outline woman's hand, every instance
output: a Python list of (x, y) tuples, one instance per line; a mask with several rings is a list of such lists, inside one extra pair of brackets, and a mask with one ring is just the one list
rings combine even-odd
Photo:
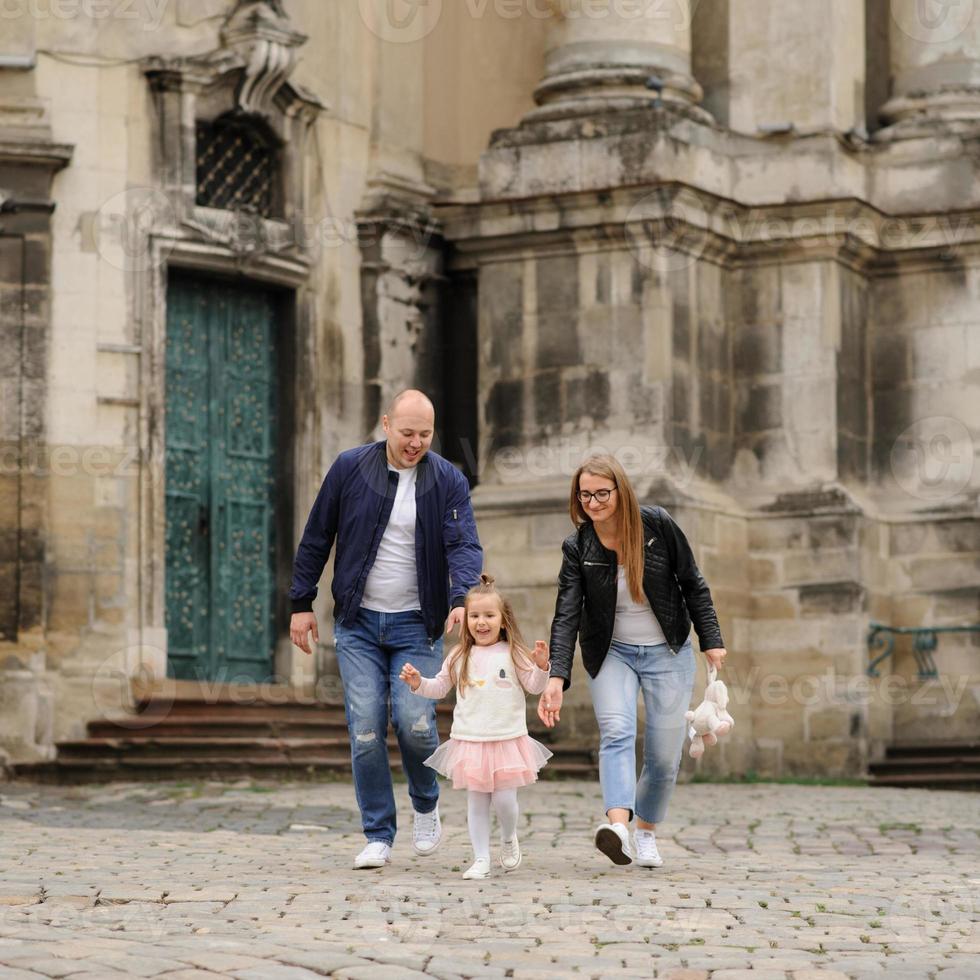
[(546, 727), (553, 728), (560, 721), (560, 710), (562, 705), (564, 682), (561, 677), (554, 677), (549, 680), (547, 687), (540, 697), (537, 714)]
[(406, 683), (413, 692), (418, 690), (421, 682), (421, 673), (408, 662), (402, 668), (400, 674), (400, 679)]
[(544, 670), (549, 666), (550, 658), (548, 644), (542, 640), (537, 640), (532, 655), (535, 663), (538, 668)]
[(708, 660), (710, 665), (717, 670), (721, 668), (728, 652), (723, 648), (715, 648), (703, 651), (704, 655)]

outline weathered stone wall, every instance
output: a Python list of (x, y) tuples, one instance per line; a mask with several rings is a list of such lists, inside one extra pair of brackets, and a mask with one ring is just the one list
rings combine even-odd
[[(167, 667), (162, 604), (162, 448), (160, 320), (165, 319), (166, 271), (179, 266), (266, 282), (281, 274), (275, 257), (251, 254), (194, 228), (180, 202), (194, 191), (185, 166), (191, 94), (204, 112), (221, 99), (219, 84), (168, 96), (177, 84), (169, 74), (188, 53), (221, 50), (224, 18), (243, 5), (230, 0), (202, 9), (181, 2), (102, 11), (15, 5), (4, 12), (0, 52), (22, 68), (0, 68), (0, 194), (55, 204), (54, 212), (0, 214), (0, 446), (0, 742), (17, 760), (49, 755), (54, 739), (84, 735), (86, 721), (121, 709), (132, 700), (131, 681), (160, 677)], [(297, 192), (286, 199), (288, 245), (309, 264), (304, 281), (291, 280), (283, 349), (294, 359), (282, 408), (292, 416), (286, 474), (276, 492), (292, 503), (287, 549), (294, 547), (325, 471), (339, 451), (376, 435), (381, 410), (394, 391), (412, 383), (437, 390), (446, 371), (440, 305), (442, 240), (428, 210), (431, 197), (474, 184), (477, 157), (493, 129), (529, 109), (542, 55), (543, 25), (513, 46), (511, 23), (492, 8), (478, 20), (455, 12), (413, 34), (386, 19), (385, 7), (304, 1), (287, 4), (292, 26), (308, 35), (291, 80), (324, 105), (301, 154), (283, 149), (284, 165)], [(283, 620), (275, 662), (282, 682), (304, 688), (334, 671), (328, 586), (317, 601), (323, 643), (315, 661), (290, 649)], [(501, 61), (485, 55), (489, 35), (493, 50), (514, 60), (509, 95), (493, 85)], [(460, 71), (464, 49), (481, 51), (479, 71), (468, 54), (465, 85), (445, 85), (447, 73)], [(141, 235), (149, 221), (164, 244), (156, 253)], [(35, 146), (46, 139), (61, 148), (48, 162)], [(275, 15), (274, 4), (256, 5), (260, 20)], [(50, 182), (75, 148), (71, 164)]]
[(47, 604), (46, 530), (51, 509), (52, 457), (49, 433), (48, 379), (52, 361), (50, 285), (52, 272), (51, 177), (71, 158), (71, 147), (54, 141), (44, 106), (29, 79), (17, 77), (5, 99), (0, 93), (0, 359), (0, 758), (25, 752), (34, 757), (49, 753), (55, 718), (53, 692), (45, 674), (44, 632)]
[[(898, 594), (940, 590), (923, 572), (909, 589), (889, 544), (891, 520), (910, 521), (942, 466), (942, 480), (924, 518), (975, 524), (975, 418), (968, 303), (974, 237), (964, 223), (928, 216), (929, 209), (947, 207), (946, 184), (928, 183), (925, 142), (910, 151), (885, 142), (872, 153), (790, 140), (777, 156), (762, 144), (700, 128), (682, 112), (608, 117), (596, 125), (592, 105), (579, 120), (534, 114), (519, 128), (497, 135), (481, 166), (487, 205), (448, 213), (449, 236), (465, 241), (465, 263), (480, 268), (480, 328), (488, 363), (482, 386), (482, 506), (522, 508), (514, 488), (560, 487), (581, 456), (560, 457), (553, 431), (531, 424), (530, 397), (541, 386), (539, 414), (588, 437), (589, 446), (616, 450), (635, 476), (643, 499), (679, 504), (726, 622), (737, 717), (745, 720), (723, 751), (706, 756), (703, 767), (766, 773), (855, 774), (891, 740), (930, 732), (932, 738), (961, 738), (973, 719), (972, 694), (946, 704), (943, 726), (907, 724), (929, 688), (911, 680), (897, 701), (886, 678), (867, 678), (869, 621), (893, 623)], [(920, 624), (975, 621), (976, 567), (973, 556), (951, 562), (949, 575), (969, 596), (956, 612), (919, 593)], [(620, 268), (619, 281), (645, 282), (624, 310), (582, 276), (588, 268)], [(581, 326), (604, 322), (609, 339), (632, 344), (625, 360), (620, 346), (593, 361)], [(718, 505), (748, 538), (715, 552), (713, 511)], [(620, 409), (624, 384), (641, 404), (660, 404), (656, 414), (640, 422)], [(566, 714), (573, 732), (591, 724), (587, 699), (573, 693)], [(589, 370), (591, 400), (582, 405), (568, 397), (568, 380)], [(650, 475), (642, 449), (656, 443), (667, 451), (658, 481)], [(734, 201), (675, 192), (692, 172), (694, 187), (732, 195)], [(541, 254), (562, 265), (563, 294), (554, 288), (551, 270), (540, 276)], [(843, 202), (868, 192), (884, 219)], [(558, 326), (541, 360), (542, 328), (554, 308)], [(953, 688), (975, 682), (954, 655)], [(800, 173), (815, 182), (810, 203), (799, 202)], [(522, 567), (516, 554), (512, 563), (522, 584), (532, 577), (538, 560)], [(635, 303), (639, 333), (620, 335)], [(546, 579), (532, 584), (548, 608)], [(771, 177), (762, 203), (763, 154)], [(930, 188), (915, 197), (912, 173)], [(543, 279), (550, 302), (539, 301)]]
[[(890, 524), (886, 528), (887, 551), (892, 573), (891, 624), (910, 627), (977, 623), (980, 606), (980, 540), (975, 519), (936, 519)], [(980, 724), (980, 671), (977, 664), (978, 635), (964, 634), (938, 634), (936, 650), (932, 654), (938, 676), (922, 681), (909, 638), (897, 639), (891, 665), (884, 664), (883, 675), (892, 672), (896, 691), (890, 693), (894, 703), (893, 739), (910, 742), (940, 738), (951, 740), (974, 738)]]
[[(979, 29), (959, 7), (936, 29), (917, 21), (914, 0), (764, 4), (751, 0), (678, 1), (667, 17), (629, 24), (625, 5), (591, 3), (601, 16), (583, 20), (580, 0), (542, 5), (419, 5), (414, 17), (386, 21), (385, 4), (287, 3), (293, 26), (308, 35), (291, 81), (322, 103), (301, 152), (288, 153), (297, 249), (253, 255), (194, 228), (170, 197), (189, 194), (182, 158), (192, 92), (175, 93), (172, 58), (219, 48), (225, 7), (163, 4), (156, 19), (26, 17), (0, 43), (24, 68), (0, 68), (0, 191), (57, 207), (0, 212), (0, 749), (22, 759), (48, 755), (54, 738), (82, 735), (85, 721), (127, 703), (132, 678), (166, 669), (161, 590), (160, 342), (168, 263), (275, 280), (290, 291), (291, 434), (283, 486), (294, 545), (324, 472), (338, 451), (372, 436), (386, 398), (407, 383), (435, 388), (454, 456), (479, 478), (475, 499), (489, 567), (513, 598), (529, 636), (547, 636), (567, 516), (568, 477), (588, 450), (618, 451), (644, 501), (666, 505), (688, 533), (715, 597), (729, 651), (735, 734), (699, 766), (717, 772), (855, 774), (891, 740), (968, 737), (978, 723), (977, 637), (942, 635), (935, 656), (940, 678), (921, 684), (906, 639), (869, 680), (868, 623), (919, 626), (978, 622), (977, 447), (980, 436), (980, 191), (974, 177)], [(317, 603), (323, 641), (315, 664), (279, 641), (277, 668), (295, 688), (334, 674), (327, 586)], [(561, 730), (576, 741), (595, 738), (585, 679), (578, 666)], [(127, 235), (149, 213), (175, 254), (127, 252)], [(139, 58), (157, 57), (152, 88)], [(199, 94), (205, 105), (221, 96), (216, 84)]]
[(866, 711), (859, 696), (849, 697), (849, 688), (864, 675), (863, 639), (866, 598), (862, 581), (859, 539), (862, 520), (856, 509), (838, 496), (791, 495), (749, 521), (749, 570), (752, 597), (750, 617), (735, 624), (748, 658), (737, 667), (750, 675), (756, 716), (756, 770), (767, 774), (821, 772), (840, 776), (860, 770), (866, 751)]

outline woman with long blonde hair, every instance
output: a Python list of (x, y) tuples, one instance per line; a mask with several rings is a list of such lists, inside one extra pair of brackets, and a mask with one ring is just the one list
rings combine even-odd
[[(664, 819), (678, 772), (695, 672), (694, 654), (689, 637), (692, 622), (708, 662), (719, 668), (727, 655), (711, 597), (684, 533), (663, 508), (641, 506), (622, 466), (612, 455), (597, 455), (587, 459), (572, 477), (569, 508), (575, 530), (564, 542), (556, 609), (551, 631), (551, 678), (539, 701), (538, 714), (549, 728), (559, 722), (563, 691), (569, 687), (576, 638), (581, 649), (600, 735), (599, 768), (607, 820), (595, 832), (595, 846), (616, 864), (658, 868), (663, 863), (656, 844), (655, 826)], [(637, 700), (641, 692), (645, 704), (644, 760), (640, 778), (636, 779)], [(630, 840), (629, 823), (636, 817), (635, 843)]]

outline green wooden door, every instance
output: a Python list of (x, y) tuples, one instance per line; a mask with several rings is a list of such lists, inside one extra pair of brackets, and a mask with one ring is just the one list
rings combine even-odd
[(172, 274), (168, 288), (166, 370), (166, 624), (168, 632), (168, 675), (175, 678), (240, 683), (266, 680), (272, 675), (275, 530), (274, 496), (276, 413), (276, 304), (270, 292)]

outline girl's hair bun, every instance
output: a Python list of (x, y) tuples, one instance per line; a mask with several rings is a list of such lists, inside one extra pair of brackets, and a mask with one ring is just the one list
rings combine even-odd
[(482, 573), (480, 576), (480, 582), (482, 586), (487, 587), (493, 587), (495, 583), (495, 577), (487, 573)]

